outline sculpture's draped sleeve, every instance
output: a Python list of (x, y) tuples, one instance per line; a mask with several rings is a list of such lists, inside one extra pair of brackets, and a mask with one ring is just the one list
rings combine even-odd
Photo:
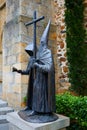
[(22, 73), (20, 74), (25, 75), (29, 75), (30, 71), (33, 66), (33, 61), (34, 61), (32, 57), (30, 57), (26, 70), (22, 70)]
[(46, 49), (42, 51), (41, 50), (41, 54), (39, 51), (37, 55), (37, 59), (35, 65), (37, 68), (38, 66), (39, 71), (46, 72), (47, 72), (51, 71), (52, 65), (52, 55), (50, 50)]

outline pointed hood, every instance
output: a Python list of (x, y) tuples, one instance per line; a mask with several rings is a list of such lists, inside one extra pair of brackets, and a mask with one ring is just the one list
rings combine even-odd
[(34, 48), (33, 43), (29, 43), (25, 49), (25, 50), (30, 56), (34, 56), (33, 55)]
[(48, 43), (48, 38), (50, 26), (50, 22), (51, 24), (50, 19), (42, 35), (41, 39), (41, 43), (44, 43), (46, 46)]

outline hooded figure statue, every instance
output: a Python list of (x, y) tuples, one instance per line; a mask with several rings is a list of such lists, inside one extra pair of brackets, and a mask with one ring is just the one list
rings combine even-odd
[(49, 21), (46, 28), (43, 33), (43, 34), (41, 38), (39, 49), (36, 54), (36, 58), (33, 58), (33, 44), (29, 44), (26, 48), (25, 50), (30, 56), (29, 62), (26, 70), (18, 70), (15, 68), (13, 68), (13, 72), (17, 72), (25, 75), (29, 74), (29, 81), (27, 95), (27, 109), (24, 110), (26, 111), (19, 111), (18, 113), (20, 117), (29, 122), (36, 123), (44, 123), (53, 121), (58, 119), (58, 117), (55, 113), (54, 115), (55, 109), (55, 74), (53, 58), (52, 54), (50, 49), (48, 49), (48, 38), (50, 26), (50, 21)]
[(28, 64), (26, 70), (17, 70), (17, 69), (13, 67), (13, 72), (17, 72), (23, 75), (29, 75), (29, 80), (27, 93), (27, 97), (26, 108), (23, 110), (32, 110), (32, 102), (33, 94), (33, 90), (34, 76), (34, 72), (32, 67), (34, 62), (33, 53), (33, 43), (28, 43), (30, 44), (26, 46), (28, 47), (25, 48), (25, 50), (28, 54), (30, 56)]
[(35, 61), (34, 65), (36, 68), (36, 77), (34, 82), (33, 91), (33, 99), (32, 110), (35, 112), (44, 114), (49, 113), (55, 112), (55, 77), (54, 66), (52, 54), (50, 49), (48, 49), (48, 37), (50, 26), (50, 21), (49, 21), (46, 28), (43, 33), (42, 38), (41, 36), (40, 46), (36, 56), (36, 63)]

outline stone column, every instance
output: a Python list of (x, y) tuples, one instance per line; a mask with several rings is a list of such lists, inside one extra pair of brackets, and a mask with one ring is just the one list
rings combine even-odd
[(29, 18), (25, 16), (20, 15), (21, 10), (20, 1), (21, 0), (8, 0), (6, 1), (7, 9), (6, 23), (4, 27), (3, 38), (3, 99), (7, 100), (9, 104), (10, 105), (15, 107), (16, 108), (20, 107), (24, 97), (26, 94), (28, 79), (28, 77), (22, 76), (20, 74), (12, 72), (12, 68), (13, 66), (19, 69), (26, 69), (26, 65), (29, 57), (28, 56), (25, 52), (24, 49), (29, 41), (28, 38), (27, 30), (24, 24), (25, 22), (29, 21)]

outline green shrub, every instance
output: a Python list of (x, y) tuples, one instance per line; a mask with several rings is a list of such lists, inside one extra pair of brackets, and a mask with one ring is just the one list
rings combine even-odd
[(69, 93), (65, 93), (65, 94), (56, 95), (56, 113), (64, 115), (70, 117), (70, 123), (71, 121), (70, 126), (70, 127), (66, 129), (71, 130), (86, 130), (87, 128), (87, 96), (81, 97), (73, 96)]
[(26, 103), (27, 99), (26, 95), (23, 99), (23, 102)]
[(79, 94), (80, 95), (87, 95), (87, 44), (85, 43), (86, 37), (86, 33), (83, 25), (84, 21), (84, 3), (83, 5), (84, 0), (65, 0), (65, 5), (66, 9), (65, 14), (66, 32), (66, 36), (67, 50), (67, 55), (69, 70), (69, 79), (71, 84), (72, 90), (73, 90)]

